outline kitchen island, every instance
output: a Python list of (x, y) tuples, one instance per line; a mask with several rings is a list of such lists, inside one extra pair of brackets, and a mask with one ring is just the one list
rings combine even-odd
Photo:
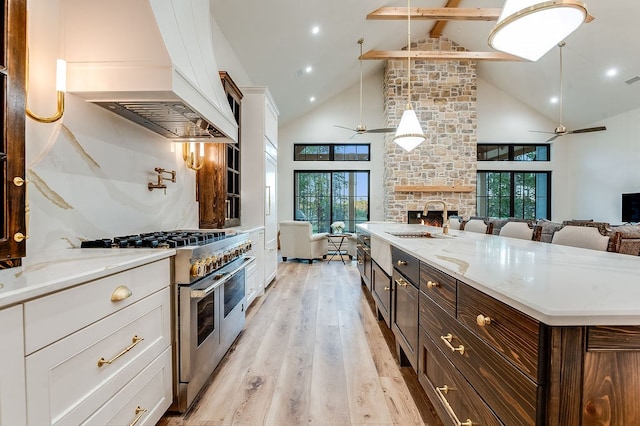
[[(640, 366), (640, 257), (453, 230), (442, 236), (442, 229), (415, 225), (384, 223), (358, 224), (358, 232), (370, 235), (373, 268), (383, 269), (386, 274), (373, 275), (372, 292), (379, 286), (391, 292), (391, 327), (396, 337), (399, 358), (408, 360), (444, 422), (458, 424), (639, 424)], [(431, 237), (414, 235), (429, 232)]]

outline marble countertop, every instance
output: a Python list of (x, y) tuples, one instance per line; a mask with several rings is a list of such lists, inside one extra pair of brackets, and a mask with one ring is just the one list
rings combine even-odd
[(442, 228), (393, 223), (371, 223), (357, 226), (362, 229), (405, 251), (477, 289), (515, 308), (548, 325), (640, 325), (640, 257), (510, 238), (453, 230), (449, 231), (450, 238), (408, 238), (396, 236), (388, 233), (429, 231), (435, 234), (441, 234)]
[(0, 308), (5, 307), (89, 281), (169, 257), (175, 255), (175, 249), (160, 250), (156, 249), (63, 249), (23, 258), (23, 266), (4, 270), (0, 270)]

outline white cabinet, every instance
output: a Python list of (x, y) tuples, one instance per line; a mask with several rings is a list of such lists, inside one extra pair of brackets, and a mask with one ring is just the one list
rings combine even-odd
[(254, 230), (249, 233), (249, 239), (252, 243), (252, 249), (247, 253), (249, 256), (253, 256), (257, 259), (251, 265), (247, 267), (246, 276), (246, 290), (247, 306), (250, 306), (257, 296), (258, 297), (264, 294), (264, 229), (260, 229)]
[(23, 310), (21, 305), (0, 310), (0, 351), (0, 426), (26, 425), (25, 379), (24, 358)]
[(139, 417), (137, 424), (155, 424), (172, 403), (171, 309), (169, 278), (169, 258), (90, 282), (24, 303), (26, 354), (27, 417), (29, 425), (129, 424)]
[(276, 277), (277, 263), (277, 234), (278, 230), (277, 207), (277, 121), (278, 111), (267, 87), (244, 87), (240, 89), (243, 94), (241, 114), (242, 132), (242, 158), (241, 171), (243, 179), (241, 194), (241, 222), (243, 227), (264, 226), (264, 287), (268, 286)]

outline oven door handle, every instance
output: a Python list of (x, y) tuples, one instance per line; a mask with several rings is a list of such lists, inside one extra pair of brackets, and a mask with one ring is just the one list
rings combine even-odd
[(217, 288), (229, 280), (238, 273), (241, 269), (245, 268), (256, 260), (254, 256), (247, 256), (243, 258), (243, 263), (239, 267), (235, 269), (230, 272), (226, 273), (220, 278), (214, 281), (206, 287), (201, 289), (191, 289), (190, 294), (191, 299), (201, 299), (207, 296)]

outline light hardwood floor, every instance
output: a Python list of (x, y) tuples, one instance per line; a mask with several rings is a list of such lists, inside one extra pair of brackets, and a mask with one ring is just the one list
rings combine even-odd
[(361, 284), (355, 261), (346, 263), (321, 261), (311, 264), (289, 261), (278, 265), (277, 279), (247, 312), (246, 327), (219, 366), (191, 410), (185, 416), (168, 414), (158, 424), (165, 426), (189, 425), (198, 426), (221, 425), (356, 425), (365, 424), (388, 425), (436, 425), (430, 405), (410, 367), (400, 367), (392, 353), (393, 336), (384, 323), (376, 319), (371, 298)]

